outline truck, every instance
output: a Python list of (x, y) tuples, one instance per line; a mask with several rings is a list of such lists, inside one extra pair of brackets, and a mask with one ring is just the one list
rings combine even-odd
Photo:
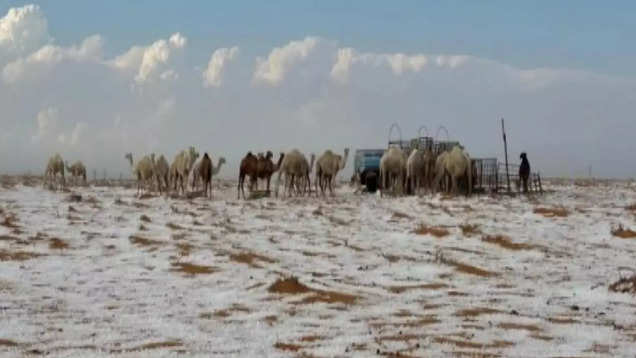
[(366, 187), (367, 191), (371, 193), (375, 192), (378, 188), (379, 184), (380, 170), (380, 161), (386, 149), (359, 149), (355, 151), (354, 164), (354, 176), (358, 179), (360, 184)]

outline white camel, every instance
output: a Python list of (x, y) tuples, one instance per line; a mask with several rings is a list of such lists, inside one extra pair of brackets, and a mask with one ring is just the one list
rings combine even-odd
[[(285, 180), (284, 189), (287, 190), (287, 194), (288, 196), (295, 187), (298, 192), (302, 186), (304, 188), (310, 187), (310, 180), (309, 176), (311, 167), (315, 158), (313, 153), (311, 166), (305, 157), (299, 150), (295, 149), (285, 154), (279, 170), (276, 185), (276, 196), (278, 198), (280, 181), (282, 175), (285, 175)], [(295, 180), (299, 180), (299, 184), (295, 184)]]
[[(175, 188), (178, 184), (182, 191), (185, 195), (186, 189), (185, 184), (187, 183), (187, 179), (190, 172), (194, 163), (199, 156), (194, 147), (190, 147), (188, 150), (184, 150), (178, 154), (175, 158), (171, 167), (171, 174), (175, 183)], [(179, 191), (177, 187), (177, 194)]]
[(146, 186), (148, 182), (153, 180), (154, 174), (154, 167), (153, 162), (150, 156), (145, 156), (140, 160), (136, 163), (133, 162), (133, 158), (132, 153), (128, 153), (124, 156), (130, 163), (133, 175), (137, 180), (137, 195), (139, 196), (142, 191), (146, 190)]
[(416, 196), (424, 185), (426, 175), (426, 160), (424, 150), (416, 149), (412, 151), (407, 160), (407, 181), (410, 185), (411, 189)]
[[(435, 192), (439, 191), (443, 187), (448, 187), (446, 178), (448, 177), (446, 167), (446, 160), (449, 152), (445, 151), (440, 153), (435, 160), (434, 170), (433, 191)], [(442, 179), (446, 185), (442, 186)]]
[(445, 160), (445, 167), (451, 179), (452, 188), (452, 192), (456, 194), (458, 191), (458, 180), (466, 177), (467, 183), (467, 191), (468, 195), (472, 195), (472, 179), (471, 160), (469, 155), (459, 146), (455, 146), (448, 154)]
[(391, 187), (394, 193), (397, 194), (402, 193), (404, 188), (404, 182), (406, 171), (406, 165), (407, 159), (405, 153), (399, 148), (395, 147), (391, 147), (382, 155), (380, 162), (380, 177), (382, 184), (381, 196), (383, 196), (385, 190)]
[(203, 158), (201, 158), (193, 164), (192, 168), (190, 172), (187, 180), (191, 187), (194, 192), (198, 189), (198, 185), (200, 177), (199, 173), (201, 169), (201, 165)]
[(83, 181), (84, 185), (86, 182), (86, 169), (82, 162), (81, 161), (77, 161), (71, 166), (69, 166), (67, 162), (65, 165), (66, 169), (71, 175), (72, 180), (76, 183), (80, 178), (84, 180)]
[(160, 194), (162, 194), (162, 189), (167, 193), (169, 190), (169, 165), (164, 155), (160, 155), (158, 159), (154, 162), (154, 157), (150, 159), (152, 159), (154, 166), (153, 173), (157, 182)]
[(57, 153), (51, 157), (48, 162), (45, 172), (43, 185), (46, 185), (51, 179), (57, 190), (57, 174), (59, 173), (61, 177), (62, 184), (63, 188), (65, 185), (65, 181), (64, 162), (62, 158), (59, 153)]
[(330, 150), (326, 150), (318, 159), (316, 162), (316, 169), (315, 178), (316, 194), (318, 191), (318, 186), (320, 186), (321, 192), (324, 196), (325, 192), (325, 187), (328, 187), (331, 195), (333, 195), (333, 184), (339, 171), (341, 171), (346, 165), (349, 153), (349, 148), (345, 148), (344, 153), (344, 158), (341, 156), (334, 153)]

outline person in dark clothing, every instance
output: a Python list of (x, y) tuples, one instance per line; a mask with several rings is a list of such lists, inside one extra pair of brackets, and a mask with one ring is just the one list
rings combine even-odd
[(520, 156), (521, 162), (521, 164), (519, 170), (519, 176), (523, 183), (523, 187), (524, 193), (528, 193), (528, 181), (530, 174), (530, 165), (525, 152), (522, 152)]

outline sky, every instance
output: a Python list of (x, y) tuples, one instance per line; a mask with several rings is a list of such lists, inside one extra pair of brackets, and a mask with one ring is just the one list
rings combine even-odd
[(592, 1), (532, 2), (488, 1), (402, 1), (391, 3), (380, 1), (236, 1), (224, 3), (203, 1), (124, 1), (92, 2), (72, 0), (33, 2), (0, 0), (0, 173), (41, 172), (52, 154), (58, 152), (68, 161), (82, 160), (88, 168), (114, 177), (131, 175), (124, 154), (131, 151), (135, 159), (152, 152), (165, 155), (170, 162), (178, 152), (192, 145), (217, 161), (221, 155), (228, 160), (220, 176), (236, 178), (240, 161), (247, 151), (276, 153), (296, 148), (307, 154), (333, 150), (386, 147), (390, 124), (398, 123), (404, 139), (415, 137), (422, 125), (435, 137), (441, 125), (448, 129), (450, 139), (462, 142), (472, 157), (504, 157), (499, 120), (505, 117), (511, 161), (516, 162), (521, 151), (526, 151), (533, 167), (547, 176), (586, 177), (591, 166), (594, 177), (636, 177), (633, 155), (636, 151), (634, 109), (636, 102), (636, 47), (634, 43), (636, 2), (615, 1), (609, 6)]

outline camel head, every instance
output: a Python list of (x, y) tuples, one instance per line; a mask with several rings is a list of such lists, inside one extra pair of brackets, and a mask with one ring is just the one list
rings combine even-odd
[(132, 153), (128, 153), (123, 157), (128, 160), (131, 166), (133, 165), (133, 158)]
[(522, 152), (520, 155), (520, 159), (525, 160), (527, 160), (527, 156), (525, 152)]
[(191, 159), (192, 162), (196, 161), (196, 160), (199, 156), (199, 154), (193, 146), (191, 146), (188, 151), (190, 155)]
[(339, 158), (339, 170), (341, 170), (345, 168), (349, 153), (349, 148), (345, 148), (344, 153), (344, 158), (340, 157)]
[(272, 152), (268, 150), (266, 153), (266, 159), (270, 159), (273, 158), (273, 154)]
[(224, 157), (220, 157), (218, 163), (217, 167), (218, 166), (219, 167), (224, 164), (226, 163), (226, 159)]

